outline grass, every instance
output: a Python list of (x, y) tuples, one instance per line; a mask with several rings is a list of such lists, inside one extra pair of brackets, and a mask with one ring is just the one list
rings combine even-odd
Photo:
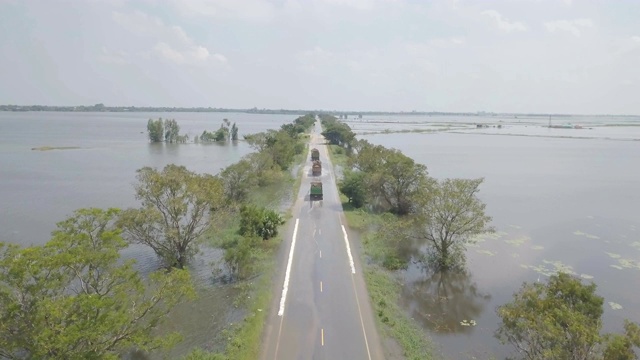
[(52, 146), (43, 146), (39, 147), (35, 147), (30, 150), (41, 151), (60, 150), (80, 149), (80, 147), (74, 146), (60, 146), (56, 147)]
[[(343, 194), (339, 194), (349, 229), (358, 230), (364, 250), (364, 255), (373, 261), (360, 260), (364, 268), (364, 277), (367, 285), (367, 289), (379, 328), (384, 337), (394, 339), (402, 349), (404, 357), (411, 360), (429, 360), (434, 358), (433, 345), (420, 327), (399, 305), (399, 295), (401, 291), (401, 285), (394, 273), (385, 269), (381, 264), (390, 254), (390, 248), (381, 237), (375, 236), (374, 229), (381, 219), (381, 215), (370, 213), (362, 209), (354, 208)], [(332, 145), (330, 149), (330, 155), (336, 164), (346, 164), (347, 157)]]
[[(272, 298), (272, 279), (277, 266), (275, 255), (283, 239), (282, 234), (286, 226), (286, 223), (280, 227), (278, 236), (262, 243), (262, 247), (257, 253), (254, 265), (254, 272), (261, 275), (253, 279), (236, 285), (244, 289), (239, 296), (242, 300), (242, 306), (246, 306), (246, 314), (241, 323), (237, 324), (227, 331), (228, 339), (224, 354), (210, 353), (198, 348), (182, 359), (189, 360), (253, 360), (259, 358), (262, 344), (262, 335)], [(260, 188), (252, 194), (251, 200), (254, 204), (262, 206), (273, 206), (282, 200), (292, 190), (294, 195), (298, 194), (302, 178), (303, 166), (301, 166), (294, 180), (288, 172), (284, 172), (283, 181)], [(225, 228), (216, 232), (216, 237), (223, 239), (227, 236), (234, 236), (239, 225), (237, 218), (230, 221)], [(306, 153), (296, 157), (293, 163), (303, 165), (306, 159)], [(291, 215), (289, 209), (286, 215)]]

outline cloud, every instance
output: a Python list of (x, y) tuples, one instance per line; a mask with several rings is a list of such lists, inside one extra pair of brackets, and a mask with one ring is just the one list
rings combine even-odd
[(205, 47), (196, 43), (180, 26), (172, 25), (166, 25), (162, 20), (158, 18), (139, 11), (135, 11), (130, 13), (113, 12), (113, 18), (116, 23), (129, 32), (134, 36), (141, 37), (150, 43), (150, 48), (164, 59), (177, 64), (202, 64), (212, 61), (220, 63), (227, 63), (227, 58), (220, 54), (213, 54)]
[(489, 17), (494, 20), (499, 29), (508, 33), (514, 31), (526, 31), (527, 29), (523, 23), (519, 22), (510, 22), (505, 18), (498, 12), (494, 10), (486, 10), (481, 12), (481, 14)]
[(332, 5), (336, 5), (353, 8), (359, 10), (371, 10), (381, 4), (392, 3), (401, 3), (397, 0), (316, 0), (316, 3), (319, 3)]
[(429, 40), (429, 44), (435, 47), (446, 47), (457, 46), (462, 45), (466, 43), (466, 41), (465, 37), (449, 37), (447, 38), (437, 38)]
[(632, 35), (631, 40), (636, 42), (639, 43), (640, 43), (640, 36), (633, 36)]
[(544, 25), (548, 32), (564, 31), (568, 32), (577, 37), (581, 37), (581, 28), (589, 27), (593, 27), (593, 23), (591, 19), (583, 18), (582, 19), (566, 20), (561, 20), (549, 22), (545, 22)]
[(111, 50), (104, 46), (103, 46), (100, 53), (99, 58), (102, 62), (110, 64), (123, 65), (129, 63), (128, 59), (129, 55), (126, 52), (118, 50)]
[(238, 19), (254, 21), (267, 21), (273, 19), (276, 14), (276, 8), (270, 1), (262, 0), (172, 0), (173, 6), (182, 14), (188, 16), (202, 16), (215, 18)]

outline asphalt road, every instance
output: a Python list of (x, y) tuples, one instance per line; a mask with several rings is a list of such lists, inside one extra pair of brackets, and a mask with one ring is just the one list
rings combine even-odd
[[(279, 274), (274, 285), (274, 299), (269, 316), (263, 341), (262, 360), (315, 359), (348, 360), (355, 359), (383, 359), (384, 355), (376, 328), (358, 257), (346, 227), (333, 170), (321, 132), (319, 120), (314, 127), (309, 148), (319, 148), (322, 165), (322, 176), (311, 176), (310, 152), (306, 164), (299, 194), (292, 211), (293, 217), (289, 222), (282, 253)], [(324, 201), (309, 201), (310, 181), (318, 179), (323, 182)]]

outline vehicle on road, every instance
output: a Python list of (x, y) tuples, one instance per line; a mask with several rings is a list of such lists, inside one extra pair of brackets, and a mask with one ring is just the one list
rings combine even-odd
[(323, 193), (322, 182), (318, 181), (313, 181), (315, 182), (311, 182), (310, 193), (310, 200), (312, 201), (319, 200), (323, 200)]
[(312, 174), (313, 176), (317, 176), (321, 175), (322, 169), (321, 163), (319, 160), (315, 160), (314, 162), (313, 160), (312, 170)]
[(319, 150), (317, 148), (313, 148), (311, 151), (311, 160), (314, 161), (319, 160)]

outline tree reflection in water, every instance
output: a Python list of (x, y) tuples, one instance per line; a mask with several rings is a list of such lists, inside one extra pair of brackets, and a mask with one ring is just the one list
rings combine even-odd
[(470, 333), (474, 327), (461, 325), (462, 320), (476, 320), (484, 310), (492, 295), (480, 293), (468, 271), (435, 272), (423, 270), (420, 276), (416, 276), (415, 280), (409, 279), (411, 271), (407, 273), (407, 281), (403, 287), (401, 300), (405, 308), (409, 310), (410, 315), (425, 328), (435, 332), (444, 334), (461, 333)]

